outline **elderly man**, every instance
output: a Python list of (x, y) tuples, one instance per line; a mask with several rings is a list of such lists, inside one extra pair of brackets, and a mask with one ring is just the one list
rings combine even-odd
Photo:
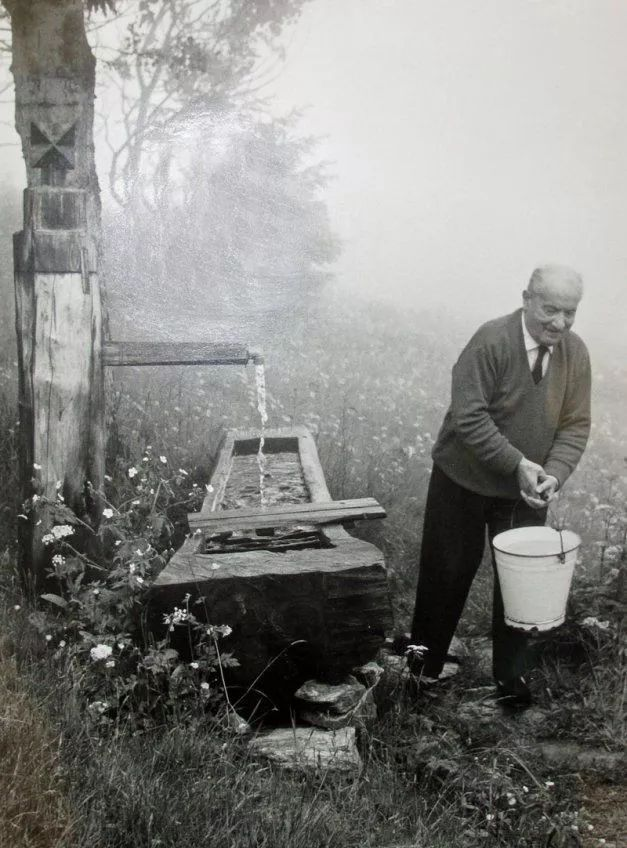
[[(511, 528), (545, 523), (548, 504), (575, 468), (585, 448), (590, 428), (590, 365), (586, 346), (571, 329), (583, 289), (581, 276), (568, 267), (548, 265), (535, 270), (523, 295), (523, 308), (482, 325), (468, 343), (453, 368), (451, 403), (433, 449), (433, 468), (426, 505), (417, 593), (411, 640), (428, 648), (422, 675), (437, 679), (442, 670), (450, 643), (483, 554), (487, 526), (490, 542), (497, 533)], [(493, 606), (493, 670), (499, 696), (506, 702), (523, 706), (531, 702), (531, 694), (524, 676), (530, 665), (527, 635), (506, 627), (498, 578), (495, 571)]]

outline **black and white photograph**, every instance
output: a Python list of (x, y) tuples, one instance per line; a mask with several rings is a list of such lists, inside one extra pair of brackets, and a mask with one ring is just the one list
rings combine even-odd
[(627, 843), (627, 5), (623, 0), (0, 0), (0, 848), (624, 848)]

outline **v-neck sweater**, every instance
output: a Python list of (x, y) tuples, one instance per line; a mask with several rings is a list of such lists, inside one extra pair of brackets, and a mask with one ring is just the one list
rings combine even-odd
[(520, 310), (513, 313), (488, 322), (479, 328), (461, 353), (452, 371), (451, 403), (432, 451), (433, 460), (447, 475), (461, 486), (482, 495), (515, 499), (519, 496), (516, 468), (523, 457), (542, 465), (546, 473), (556, 477), (561, 487), (577, 465), (586, 445), (590, 429), (590, 362), (586, 346), (575, 332), (568, 331), (554, 347), (546, 373), (537, 385), (533, 381), (523, 337)]

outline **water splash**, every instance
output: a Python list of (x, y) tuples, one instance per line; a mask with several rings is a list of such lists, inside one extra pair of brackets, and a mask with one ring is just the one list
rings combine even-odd
[(259, 446), (257, 454), (257, 463), (259, 470), (259, 478), (260, 500), (262, 507), (266, 505), (265, 488), (266, 457), (263, 451), (265, 442), (264, 431), (268, 418), (266, 400), (265, 369), (263, 362), (255, 365), (255, 378), (257, 393), (257, 407), (260, 417), (260, 435)]

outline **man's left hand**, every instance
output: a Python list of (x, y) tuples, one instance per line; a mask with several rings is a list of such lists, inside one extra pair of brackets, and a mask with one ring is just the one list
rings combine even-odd
[(548, 503), (556, 497), (559, 482), (556, 477), (549, 475), (544, 475), (536, 488), (538, 493), (545, 503)]

